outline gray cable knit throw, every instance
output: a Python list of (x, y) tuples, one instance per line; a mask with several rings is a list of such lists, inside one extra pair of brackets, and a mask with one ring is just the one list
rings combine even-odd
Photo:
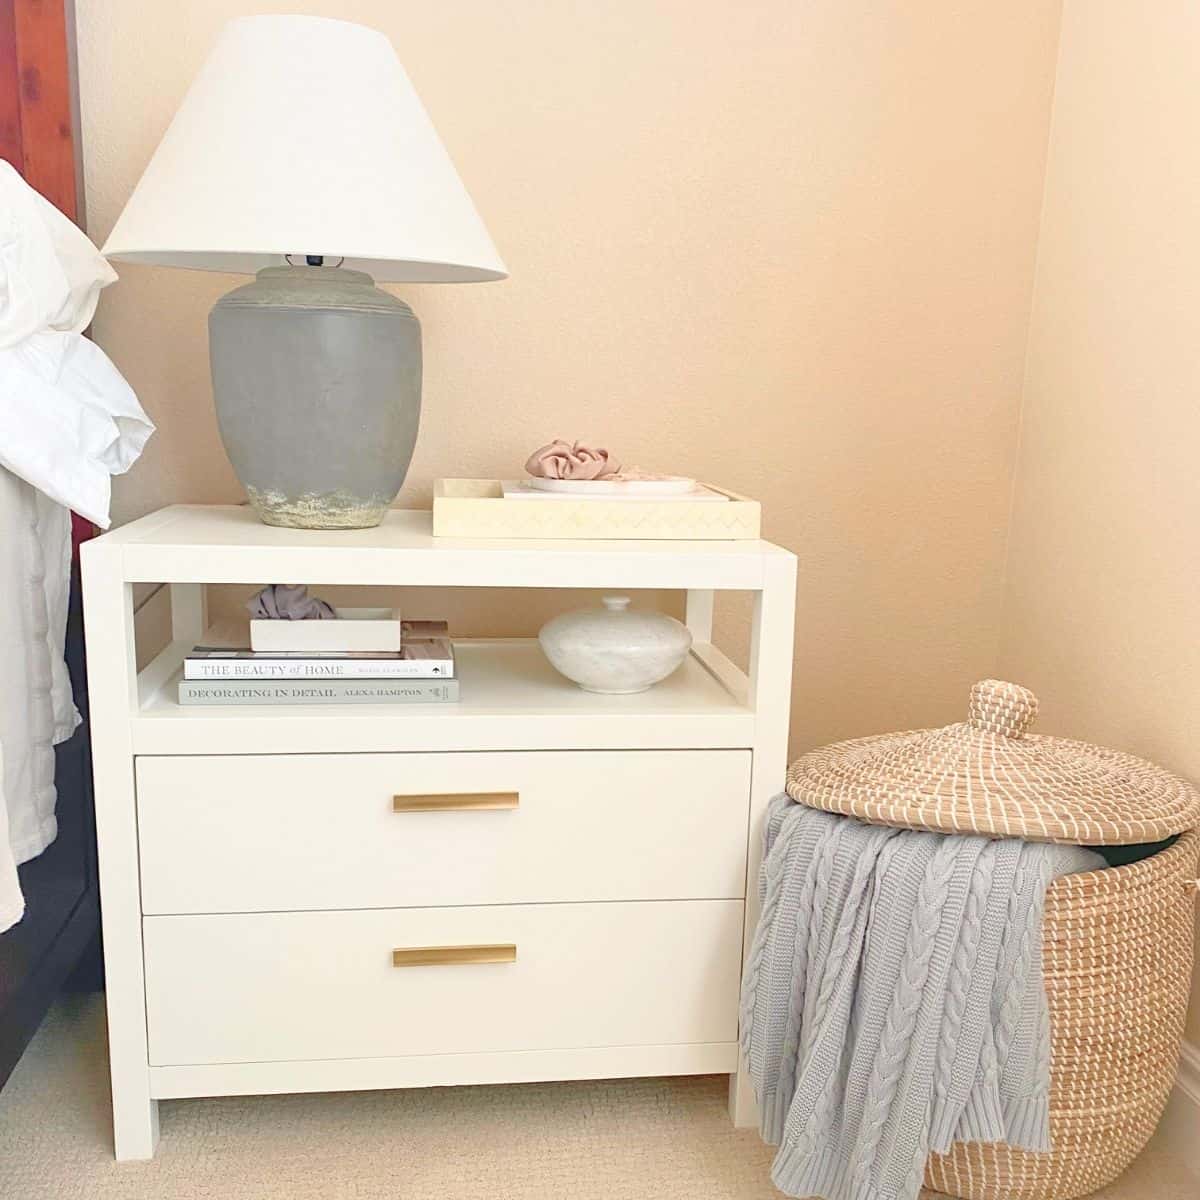
[(762, 912), (742, 987), (742, 1046), (760, 1106), (762, 1137), (780, 1148), (771, 1171), (775, 1184), (789, 1196), (844, 1200), (912, 1200), (918, 1195), (929, 1151), (946, 1152), (953, 1141), (1004, 1141), (1031, 1151), (1048, 1151), (1049, 1021), (1041, 969), (1041, 921), (1046, 888), (1054, 876), (1104, 867), (1101, 856), (1077, 847), (894, 830), (807, 808), (780, 795), (769, 808), (759, 889)]

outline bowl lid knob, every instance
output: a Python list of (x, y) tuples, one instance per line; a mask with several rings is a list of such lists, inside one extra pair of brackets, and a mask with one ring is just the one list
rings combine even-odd
[(968, 713), (968, 723), (973, 729), (1015, 739), (1022, 738), (1037, 716), (1039, 704), (1033, 692), (1015, 683), (994, 679), (987, 679), (975, 683), (971, 688)]

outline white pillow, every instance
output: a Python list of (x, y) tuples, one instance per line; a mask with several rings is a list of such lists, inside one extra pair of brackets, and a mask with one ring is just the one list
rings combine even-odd
[(34, 189), (29, 186), (10, 163), (0, 159), (0, 348), (13, 346), (34, 333), (45, 331), (82, 332), (93, 318), (100, 290), (117, 279), (117, 274), (81, 230)]
[(0, 464), (60, 503), (106, 529), (110, 523), (110, 475), (124, 473), (138, 457), (154, 428), (130, 387), (101, 349), (78, 333), (37, 333), (17, 345), (0, 350)]

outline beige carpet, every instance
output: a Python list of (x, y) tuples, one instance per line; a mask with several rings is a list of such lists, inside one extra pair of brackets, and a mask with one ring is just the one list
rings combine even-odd
[[(751, 1131), (734, 1132), (725, 1113), (725, 1078), (696, 1078), (164, 1102), (161, 1107), (162, 1142), (153, 1163), (115, 1164), (111, 1153), (102, 1007), (91, 997), (60, 1006), (32, 1044), (0, 1099), (0, 1199), (5, 1200), (311, 1200), (559, 1200), (765, 1200), (778, 1195), (767, 1178), (771, 1154)], [(1160, 1146), (1153, 1145), (1123, 1181), (1099, 1195), (1108, 1200), (1198, 1200), (1200, 1181)]]

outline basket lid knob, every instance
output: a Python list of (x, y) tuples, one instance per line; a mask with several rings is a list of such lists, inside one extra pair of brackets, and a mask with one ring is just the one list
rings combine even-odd
[(977, 730), (1016, 739), (1021, 739), (1038, 715), (1038, 699), (1031, 691), (1015, 683), (994, 679), (986, 679), (976, 683), (971, 687), (968, 715), (968, 725)]

